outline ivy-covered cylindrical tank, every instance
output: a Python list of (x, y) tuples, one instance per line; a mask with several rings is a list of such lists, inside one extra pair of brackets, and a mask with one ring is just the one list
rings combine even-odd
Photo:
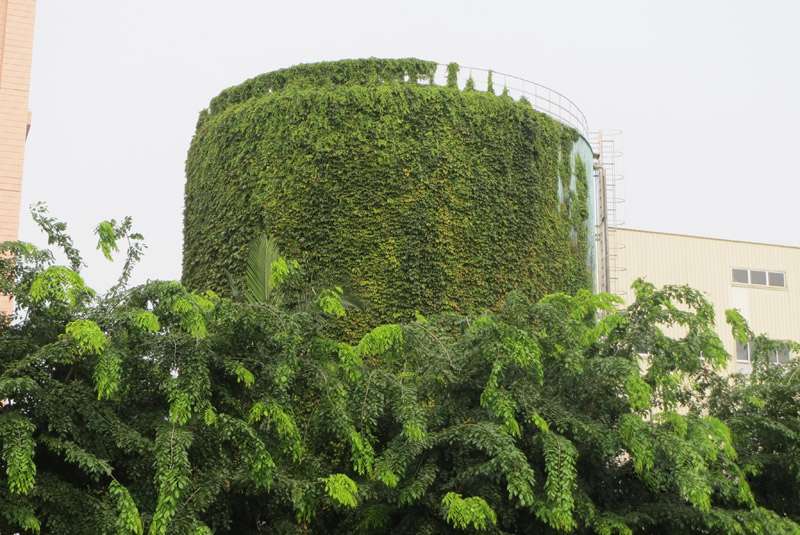
[(410, 318), (416, 310), (424, 314), (446, 311), (465, 312), (499, 305), (509, 291), (517, 289), (534, 298), (556, 291), (570, 292), (591, 287), (591, 149), (578, 132), (533, 109), (530, 102), (496, 94), (491, 84), (480, 91), (470, 80), (460, 89), (452, 66), (448, 84), (434, 84), (437, 63), (414, 59), (386, 60), (373, 58), (302, 65), (264, 74), (221, 92), (201, 114), (188, 156), (184, 227), (183, 281), (189, 288), (230, 295), (231, 281), (242, 280), (251, 238), (265, 233), (275, 239), (285, 257), (298, 259), (314, 280), (345, 285), (367, 304), (367, 311), (352, 316), (353, 328)]

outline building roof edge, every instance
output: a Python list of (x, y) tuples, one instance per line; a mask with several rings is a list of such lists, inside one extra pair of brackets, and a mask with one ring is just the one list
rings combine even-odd
[(617, 230), (653, 234), (658, 234), (668, 236), (674, 236), (699, 239), (735, 243), (754, 245), (758, 245), (770, 247), (778, 247), (796, 250), (800, 250), (800, 247), (760, 242), (745, 241), (711, 237), (707, 236), (700, 236), (677, 233), (672, 233), (657, 231), (635, 229), (624, 227), (610, 227), (610, 229)]

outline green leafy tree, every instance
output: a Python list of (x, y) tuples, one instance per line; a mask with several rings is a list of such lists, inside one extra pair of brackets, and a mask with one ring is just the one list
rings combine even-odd
[[(729, 427), (740, 464), (758, 503), (800, 524), (800, 370), (800, 362), (797, 358), (779, 366), (770, 362), (777, 352), (792, 350), (796, 353), (800, 352), (797, 344), (770, 340), (763, 336), (755, 336), (744, 327), (741, 331), (746, 344), (748, 338), (754, 338), (752, 356), (753, 372), (748, 376), (736, 376), (730, 380), (717, 377), (705, 382), (701, 408), (727, 423)], [(742, 474), (728, 473), (728, 477), (736, 479)], [(734, 327), (743, 325), (734, 317)]]
[[(714, 331), (714, 312), (701, 294), (685, 287), (656, 288), (638, 281), (636, 303), (618, 312), (615, 297), (582, 291), (573, 296), (555, 294), (533, 303), (520, 293), (511, 293), (498, 311), (472, 316), (444, 315), (376, 327), (353, 344), (328, 336), (326, 326), (343, 309), (334, 290), (304, 309), (291, 305), (304, 290), (276, 280), (272, 288), (283, 300), (222, 299), (211, 293), (193, 294), (176, 282), (157, 281), (98, 297), (80, 278), (81, 257), (73, 250), (70, 267), (53, 268), (52, 255), (24, 244), (2, 245), (19, 256), (3, 265), (2, 281), (14, 290), (20, 310), (17, 321), (0, 326), (0, 477), (0, 533), (96, 534), (307, 533), (510, 533), (643, 534), (687, 533), (797, 534), (795, 487), (777, 484), (771, 497), (766, 490), (779, 468), (795, 455), (792, 424), (778, 428), (776, 423), (797, 418), (792, 375), (764, 366), (746, 399), (714, 375), (729, 359)], [(110, 253), (121, 239), (132, 238), (127, 255), (138, 255), (129, 227), (111, 222), (99, 229), (100, 248)], [(767, 430), (752, 420), (771, 405), (775, 381), (789, 381)], [(45, 231), (59, 233), (52, 243), (69, 248), (64, 227), (44, 214)], [(678, 409), (702, 403), (697, 393), (718, 389), (705, 409), (686, 413)], [(732, 413), (747, 401), (752, 417), (738, 422)], [(670, 339), (662, 328), (681, 324), (686, 335)]]

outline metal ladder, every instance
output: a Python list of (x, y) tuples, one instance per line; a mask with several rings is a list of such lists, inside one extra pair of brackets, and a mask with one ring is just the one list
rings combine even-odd
[(618, 240), (616, 229), (624, 224), (623, 213), (624, 195), (624, 176), (622, 172), (622, 131), (598, 131), (589, 133), (589, 140), (594, 153), (594, 171), (598, 209), (596, 219), (598, 291), (613, 293), (624, 299), (628, 289), (620, 283), (620, 273), (626, 269), (620, 260), (620, 252), (626, 246)]

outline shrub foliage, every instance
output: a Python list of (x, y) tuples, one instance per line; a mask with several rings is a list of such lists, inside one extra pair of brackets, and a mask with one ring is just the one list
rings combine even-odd
[[(188, 292), (180, 283), (157, 281), (97, 298), (80, 279), (81, 256), (72, 249), (75, 268), (51, 269), (52, 255), (25, 244), (4, 244), (17, 258), (2, 261), (4, 284), (11, 284), (23, 309), (17, 322), (0, 327), (0, 531), (56, 534), (391, 533), (762, 534), (800, 534), (797, 492), (798, 364), (763, 368), (750, 383), (739, 387), (715, 376), (729, 359), (714, 332), (714, 312), (701, 294), (685, 287), (656, 288), (639, 281), (634, 305), (616, 311), (614, 297), (579, 291), (573, 296), (554, 294), (535, 302), (513, 291), (498, 310), (475, 315), (446, 314), (376, 327), (355, 344), (324, 335), (337, 291), (302, 307), (292, 294), (299, 268), (293, 266), (276, 285), (283, 300), (236, 300)], [(129, 234), (113, 221), (99, 235), (108, 249)], [(687, 335), (677, 340), (663, 335), (663, 325), (683, 324)], [(63, 238), (63, 226), (51, 226), (48, 231)], [(680, 411), (691, 404), (704, 404), (700, 411)], [(135, 238), (127, 258), (138, 256)], [(51, 241), (71, 249), (69, 239)]]

